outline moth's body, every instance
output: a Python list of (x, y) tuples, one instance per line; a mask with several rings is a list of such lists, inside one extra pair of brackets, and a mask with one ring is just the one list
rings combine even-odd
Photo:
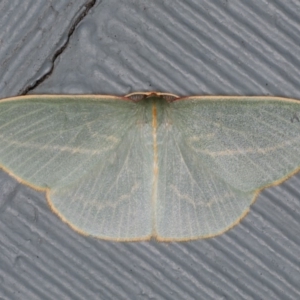
[(80, 232), (106, 239), (122, 241), (147, 239), (154, 237), (160, 240), (185, 240), (212, 236), (222, 233), (235, 224), (245, 215), (260, 190), (269, 185), (279, 183), (298, 170), (300, 165), (300, 123), (296, 121), (300, 112), (300, 102), (291, 99), (260, 97), (201, 97), (177, 98), (174, 94), (144, 93), (144, 95), (133, 94), (123, 97), (88, 95), (83, 96), (47, 95), (19, 97), (0, 101), (0, 163), (3, 168), (21, 181), (35, 188), (46, 190), (47, 198), (52, 209), (67, 223)]

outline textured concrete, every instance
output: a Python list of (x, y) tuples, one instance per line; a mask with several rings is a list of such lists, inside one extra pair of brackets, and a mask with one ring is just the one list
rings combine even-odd
[(54, 1), (40, 0), (1, 0), (0, 5), (0, 98), (2, 98), (19, 94), (25, 94), (29, 88), (34, 87), (44, 74), (51, 71), (54, 59), (64, 48), (72, 31), (75, 24), (84, 17), (86, 12), (94, 1), (88, 0), (70, 1), (52, 0)]
[[(51, 19), (51, 10), (47, 11), (35, 1), (23, 0), (23, 5), (30, 7), (27, 26), (18, 25), (25, 10), (21, 8), (18, 1), (2, 1), (0, 5), (0, 23), (4, 24), (3, 17), (9, 10), (11, 25), (0, 29), (0, 36), (10, 35), (18, 28), (18, 36), (25, 35), (31, 25), (35, 33), (42, 26), (49, 36), (44, 39), (18, 40), (19, 58), (7, 61), (3, 46), (14, 50), (15, 40), (1, 40), (0, 52), (2, 97), (27, 91), (31, 93), (105, 93), (122, 95), (130, 92), (154, 90), (182, 95), (203, 94), (242, 95), (270, 95), (300, 98), (300, 4), (298, 0), (274, 1), (205, 0), (169, 1), (102, 0), (87, 10), (87, 14), (75, 28), (61, 54), (57, 52), (62, 39), (66, 42), (73, 24), (84, 9), (82, 2), (64, 1), (64, 8)], [(294, 176), (279, 186), (265, 190), (239, 225), (219, 237), (185, 243), (158, 243), (154, 241), (138, 243), (114, 243), (81, 236), (60, 221), (48, 208), (44, 195), (19, 184), (2, 171), (0, 178), (0, 299), (190, 299), (300, 299), (300, 174)], [(28, 64), (25, 55), (20, 53), (29, 46), (36, 53)], [(16, 70), (25, 70), (15, 78)], [(53, 23), (46, 23), (48, 14)], [(49, 38), (56, 35), (56, 41)], [(41, 67), (33, 67), (36, 62)]]

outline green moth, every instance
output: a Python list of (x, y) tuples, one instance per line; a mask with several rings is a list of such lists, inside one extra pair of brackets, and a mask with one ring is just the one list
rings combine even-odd
[(159, 93), (134, 93), (124, 97), (95, 95), (32, 95), (0, 100), (0, 164), (3, 169), (23, 183), (40, 190), (44, 190), (51, 209), (64, 221), (81, 233), (105, 239), (120, 241), (146, 240), (152, 237), (162, 241), (181, 241), (215, 236), (224, 232), (239, 222), (246, 214), (260, 191), (267, 186), (279, 184), (300, 169), (300, 101), (275, 97), (246, 97), (196, 96), (180, 98), (175, 95)]

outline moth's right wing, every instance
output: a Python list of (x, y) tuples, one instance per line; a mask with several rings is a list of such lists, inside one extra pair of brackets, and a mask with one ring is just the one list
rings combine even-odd
[(191, 97), (177, 100), (170, 104), (168, 110), (168, 126), (159, 132), (162, 145), (159, 149), (160, 164), (158, 196), (156, 211), (157, 220), (156, 227), (159, 238), (167, 240), (186, 240), (217, 235), (225, 231), (234, 225), (246, 214), (259, 191), (266, 186), (281, 182), (300, 168), (300, 101), (268, 97)]

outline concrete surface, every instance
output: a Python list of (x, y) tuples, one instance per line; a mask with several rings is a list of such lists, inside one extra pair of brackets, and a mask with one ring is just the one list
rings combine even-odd
[[(130, 92), (155, 90), (183, 95), (269, 95), (290, 97), (300, 99), (300, 4), (298, 0), (250, 1), (229, 0), (189, 0), (139, 1), (133, 0), (59, 1), (1, 0), (0, 8), (0, 97), (4, 97), (28, 93), (36, 94), (45, 93), (91, 93), (123, 95)], [(118, 243), (103, 241), (79, 235), (58, 219), (49, 209), (44, 195), (18, 183), (4, 172), (0, 172), (0, 300), (33, 299), (173, 299), (300, 299), (300, 174), (294, 176), (279, 186), (265, 190), (239, 225), (219, 237), (184, 243), (158, 243), (154, 241), (133, 243)]]

